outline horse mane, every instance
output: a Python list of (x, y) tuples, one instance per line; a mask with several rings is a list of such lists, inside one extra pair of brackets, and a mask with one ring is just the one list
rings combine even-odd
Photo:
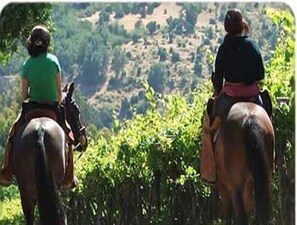
[(36, 131), (37, 143), (37, 147), (35, 163), (36, 179), (37, 199), (40, 216), (40, 220), (42, 225), (63, 225), (67, 224), (66, 219), (66, 215), (62, 205), (62, 202), (54, 179), (53, 174), (49, 167), (48, 162), (46, 150), (44, 142), (45, 136), (45, 128), (40, 125)]

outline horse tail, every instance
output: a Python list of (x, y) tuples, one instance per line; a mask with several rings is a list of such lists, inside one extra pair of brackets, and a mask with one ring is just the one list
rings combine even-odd
[(55, 224), (60, 225), (65, 224), (66, 219), (65, 212), (63, 208), (62, 204), (53, 176), (52, 172), (49, 167), (47, 155), (45, 148), (44, 140), (45, 132), (44, 128), (41, 125), (37, 130), (37, 144), (38, 146), (36, 154), (35, 167), (36, 178), (37, 200), (40, 217), (40, 221), (42, 225), (51, 225)]
[(264, 135), (263, 130), (258, 121), (255, 115), (251, 115), (246, 118), (243, 125), (243, 135), (249, 164), (252, 174), (254, 181), (254, 192), (256, 208), (256, 220), (260, 221), (264, 223), (268, 222), (270, 218), (271, 212), (271, 198), (270, 179), (268, 162), (268, 158), (265, 150)]

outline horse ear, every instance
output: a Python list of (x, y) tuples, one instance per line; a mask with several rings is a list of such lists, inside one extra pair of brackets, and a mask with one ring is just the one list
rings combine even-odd
[(72, 97), (74, 90), (74, 82), (72, 82), (69, 87), (68, 94), (69, 97)]
[(67, 83), (62, 90), (62, 92), (67, 92), (68, 88), (69, 85)]

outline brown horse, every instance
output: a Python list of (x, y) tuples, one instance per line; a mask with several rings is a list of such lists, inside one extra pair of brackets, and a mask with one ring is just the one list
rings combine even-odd
[(250, 223), (248, 217), (254, 211), (255, 224), (269, 224), (271, 213), (271, 180), (273, 167), (274, 153), (274, 131), (270, 119), (264, 109), (257, 104), (244, 102), (239, 102), (232, 106), (225, 121), (219, 130), (218, 137), (215, 144), (215, 153), (217, 177), (217, 188), (222, 205), (222, 208), (228, 225), (235, 224), (246, 225)]
[[(66, 159), (66, 136), (64, 131), (56, 121), (47, 117), (41, 117), (32, 119), (24, 124), (17, 132), (14, 142), (13, 157), (14, 171), (19, 189), (20, 193), (23, 212), (25, 217), (26, 225), (33, 225), (34, 221), (34, 210), (37, 202), (40, 216), (40, 224), (45, 225), (66, 225), (67, 221), (59, 194), (59, 189), (61, 186), (65, 176), (67, 160)], [(65, 107), (67, 118), (71, 118), (70, 124), (75, 137), (79, 140), (84, 139), (84, 146), (80, 146), (81, 149), (85, 149), (87, 144), (84, 128), (81, 124), (79, 114), (79, 109), (72, 97), (74, 87), (72, 83), (63, 102)], [(80, 141), (74, 141), (77, 143)]]

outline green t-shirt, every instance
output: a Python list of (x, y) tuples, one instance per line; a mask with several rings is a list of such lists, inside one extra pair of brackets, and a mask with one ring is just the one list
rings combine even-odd
[(61, 71), (60, 65), (57, 57), (52, 54), (48, 53), (44, 53), (36, 57), (31, 57), (23, 64), (22, 73), (22, 77), (29, 81), (29, 101), (58, 101), (58, 96), (56, 80), (56, 74)]

